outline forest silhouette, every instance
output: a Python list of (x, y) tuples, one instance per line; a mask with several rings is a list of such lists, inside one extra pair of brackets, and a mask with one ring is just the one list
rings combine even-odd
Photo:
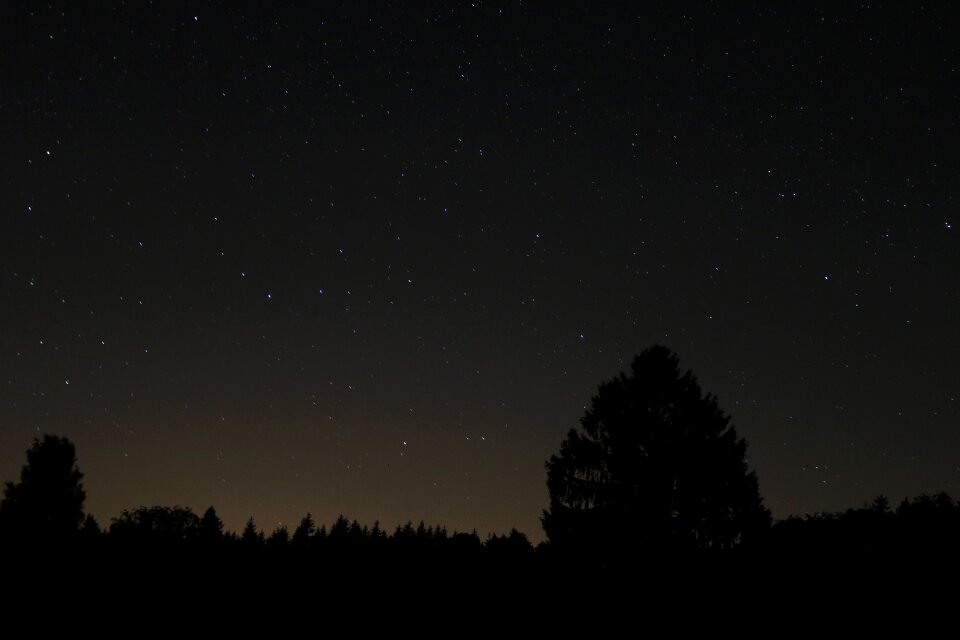
[(813, 567), (846, 567), (873, 574), (881, 567), (918, 569), (960, 565), (960, 503), (945, 493), (905, 498), (894, 508), (885, 496), (843, 512), (799, 515), (773, 522), (762, 504), (756, 478), (745, 463), (746, 442), (740, 439), (712, 396), (703, 394), (691, 372), (681, 374), (675, 354), (662, 347), (654, 347), (635, 357), (630, 372), (603, 384), (581, 422), (581, 431), (571, 430), (558, 452), (546, 464), (550, 503), (542, 521), (548, 539), (535, 546), (518, 530), (481, 539), (476, 532), (449, 531), (440, 524), (406, 522), (391, 529), (338, 516), (332, 523), (319, 523), (307, 512), (292, 531), (284, 526), (265, 531), (251, 517), (240, 532), (227, 531), (213, 505), (200, 514), (184, 506), (141, 506), (124, 510), (104, 527), (83, 510), (86, 495), (74, 445), (67, 439), (48, 434), (32, 442), (18, 482), (7, 482), (0, 508), (0, 546), (9, 569), (20, 562), (32, 567), (38, 561), (81, 563), (91, 570), (107, 567), (180, 581), (184, 571), (203, 571), (235, 582), (269, 574), (302, 581), (316, 576), (437, 575), (456, 580), (514, 581), (535, 575), (546, 581), (586, 575), (680, 575), (680, 571), (726, 571), (775, 566), (782, 572), (806, 573)]

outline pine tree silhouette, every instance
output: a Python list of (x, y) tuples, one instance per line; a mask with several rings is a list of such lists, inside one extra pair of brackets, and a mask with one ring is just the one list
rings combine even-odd
[(77, 466), (75, 447), (68, 439), (46, 434), (42, 439), (36, 439), (27, 453), (27, 464), (22, 468), (19, 482), (15, 484), (10, 482), (6, 483), (3, 500), (0, 504), (0, 534), (29, 542), (69, 538), (77, 535), (84, 518), (83, 506), (86, 495), (81, 482), (83, 475)]
[(692, 373), (680, 374), (677, 355), (658, 345), (634, 357), (629, 375), (623, 374), (601, 385), (581, 421), (581, 430), (571, 429), (558, 452), (546, 464), (550, 506), (541, 519), (546, 533), (555, 546), (619, 554), (629, 549), (664, 550), (729, 548), (748, 536), (769, 526), (769, 512), (763, 507), (755, 474), (747, 469), (745, 446), (712, 395), (704, 395)]

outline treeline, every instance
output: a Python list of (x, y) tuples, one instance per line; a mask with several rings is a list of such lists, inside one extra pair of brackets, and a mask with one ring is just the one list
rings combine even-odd
[[(772, 560), (804, 571), (820, 562), (836, 567), (851, 562), (861, 566), (960, 565), (960, 503), (945, 493), (905, 499), (894, 509), (883, 495), (858, 509), (786, 518), (729, 544), (702, 548), (673, 544), (667, 537), (662, 544), (650, 543), (642, 518), (620, 518), (634, 524), (609, 535), (599, 528), (586, 544), (576, 537), (551, 538), (534, 547), (523, 533), (516, 530), (482, 539), (474, 532), (448, 532), (445, 526), (407, 523), (389, 531), (376, 522), (368, 526), (340, 515), (330, 526), (316, 523), (309, 512), (292, 531), (283, 525), (266, 532), (251, 517), (239, 533), (227, 531), (213, 506), (200, 515), (186, 507), (151, 506), (125, 510), (104, 529), (84, 508), (85, 496), (73, 446), (67, 439), (46, 436), (31, 446), (18, 483), (7, 482), (0, 505), (0, 549), (9, 563), (45, 556), (64, 556), (101, 560), (104, 566), (121, 567), (134, 563), (177, 563), (189, 558), (196, 566), (219, 562), (224, 567), (299, 567), (310, 565), (355, 570), (370, 568), (442, 569), (464, 572), (508, 569), (516, 574), (532, 567), (541, 573), (562, 573), (573, 567), (612, 569), (637, 567), (674, 569), (678, 566), (747, 564), (768, 565)], [(617, 515), (610, 505), (596, 508)], [(681, 531), (674, 538), (686, 541)]]
[[(587, 564), (611, 564), (668, 559), (661, 549), (636, 549), (618, 558), (598, 550), (568, 549), (547, 540), (534, 547), (525, 534), (514, 529), (503, 535), (490, 535), (484, 540), (475, 532), (450, 532), (445, 526), (407, 523), (388, 531), (377, 522), (367, 525), (340, 515), (331, 525), (318, 524), (308, 512), (292, 530), (282, 524), (269, 531), (258, 527), (252, 516), (240, 532), (226, 530), (213, 505), (200, 516), (187, 507), (151, 506), (125, 510), (104, 529), (88, 514), (74, 535), (57, 537), (62, 548), (82, 549), (87, 553), (165, 556), (181, 554), (257, 562), (318, 561), (329, 565), (414, 562), (422, 566), (502, 564), (517, 566), (575, 560)], [(802, 563), (840, 559), (851, 562), (905, 559), (960, 563), (960, 503), (945, 492), (902, 500), (894, 509), (885, 496), (878, 496), (870, 504), (840, 512), (794, 516), (775, 522), (763, 536), (727, 552), (700, 553), (686, 558), (673, 557), (669, 560), (690, 560), (728, 557), (739, 562), (775, 560)], [(35, 530), (29, 540), (14, 535), (16, 530), (7, 527), (0, 530), (0, 544), (6, 547), (43, 540)]]
[(503, 535), (492, 534), (483, 542), (476, 532), (449, 532), (445, 526), (407, 523), (388, 532), (377, 522), (370, 526), (340, 516), (328, 527), (324, 524), (317, 525), (309, 512), (293, 531), (281, 524), (268, 533), (257, 526), (253, 517), (249, 519), (240, 533), (227, 531), (212, 505), (200, 517), (189, 508), (181, 507), (152, 506), (123, 511), (104, 532), (90, 516), (86, 519), (79, 536), (85, 544), (131, 550), (168, 551), (202, 551), (206, 553), (229, 553), (257, 557), (329, 556), (333, 558), (363, 554), (392, 555), (442, 555), (466, 558), (484, 555), (515, 559), (530, 558), (535, 551), (526, 535), (514, 529)]
[(903, 499), (896, 508), (892, 508), (888, 499), (882, 495), (862, 507), (839, 512), (794, 516), (778, 522), (772, 527), (763, 544), (766, 552), (801, 562), (823, 559), (839, 558), (847, 560), (917, 562), (960, 563), (960, 503), (944, 492), (933, 495), (921, 495), (912, 499)]

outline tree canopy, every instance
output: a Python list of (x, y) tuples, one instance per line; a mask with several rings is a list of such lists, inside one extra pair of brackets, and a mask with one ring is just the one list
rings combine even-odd
[(633, 358), (629, 375), (623, 373), (602, 385), (580, 422), (581, 429), (570, 429), (558, 452), (546, 462), (550, 504), (541, 521), (551, 542), (560, 547), (614, 551), (633, 550), (681, 550), (730, 548), (754, 531), (768, 527), (770, 517), (760, 498), (756, 474), (747, 470), (746, 441), (740, 438), (712, 395), (704, 394), (691, 371), (681, 374), (677, 356), (664, 346), (654, 346)]
[(144, 543), (173, 543), (191, 540), (197, 537), (201, 530), (201, 520), (190, 508), (177, 506), (169, 507), (157, 505), (150, 507), (142, 506), (132, 510), (123, 510), (120, 516), (114, 519), (110, 527), (110, 534), (120, 540), (127, 540)]
[(86, 495), (81, 482), (83, 475), (77, 466), (75, 447), (70, 440), (52, 435), (46, 435), (41, 439), (35, 439), (27, 454), (27, 464), (22, 467), (19, 483), (6, 482), (4, 496), (0, 506), (0, 531), (7, 535), (35, 540), (68, 537), (77, 533), (84, 518), (83, 507)]

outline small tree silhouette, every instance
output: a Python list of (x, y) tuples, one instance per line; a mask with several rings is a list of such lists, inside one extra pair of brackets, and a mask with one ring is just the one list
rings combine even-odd
[(212, 504), (204, 513), (199, 522), (199, 530), (198, 534), (201, 541), (205, 544), (212, 545), (220, 542), (223, 538), (223, 532), (224, 526), (216, 511)]
[(85, 493), (81, 481), (83, 474), (78, 470), (74, 444), (67, 439), (45, 434), (42, 440), (35, 439), (27, 454), (27, 464), (22, 468), (19, 482), (15, 484), (10, 482), (6, 483), (3, 500), (0, 504), (0, 531), (7, 535), (30, 540), (58, 539), (72, 536), (78, 532), (84, 517), (83, 508)]
[(263, 531), (258, 531), (253, 517), (251, 516), (246, 523), (240, 537), (241, 544), (248, 550), (260, 548), (265, 545), (265, 535)]
[(266, 540), (266, 545), (271, 551), (278, 552), (288, 549), (290, 542), (290, 536), (288, 528), (284, 525), (281, 524), (276, 527), (272, 533)]
[(762, 505), (755, 474), (747, 471), (745, 458), (746, 442), (740, 439), (712, 395), (704, 395), (691, 372), (680, 375), (677, 356), (664, 346), (654, 346), (634, 358), (629, 376), (622, 374), (601, 386), (581, 421), (582, 430), (571, 429), (557, 454), (546, 463), (550, 505), (541, 519), (549, 540), (558, 547), (603, 550), (610, 553), (636, 549), (667, 550), (729, 548), (753, 531), (769, 526), (769, 513)]
[(311, 514), (308, 512), (301, 520), (298, 526), (295, 530), (291, 540), (293, 547), (302, 550), (310, 547), (310, 542), (316, 531), (316, 527)]
[(871, 504), (871, 508), (875, 513), (887, 514), (891, 513), (891, 511), (888, 498), (885, 495), (881, 494), (874, 498)]

